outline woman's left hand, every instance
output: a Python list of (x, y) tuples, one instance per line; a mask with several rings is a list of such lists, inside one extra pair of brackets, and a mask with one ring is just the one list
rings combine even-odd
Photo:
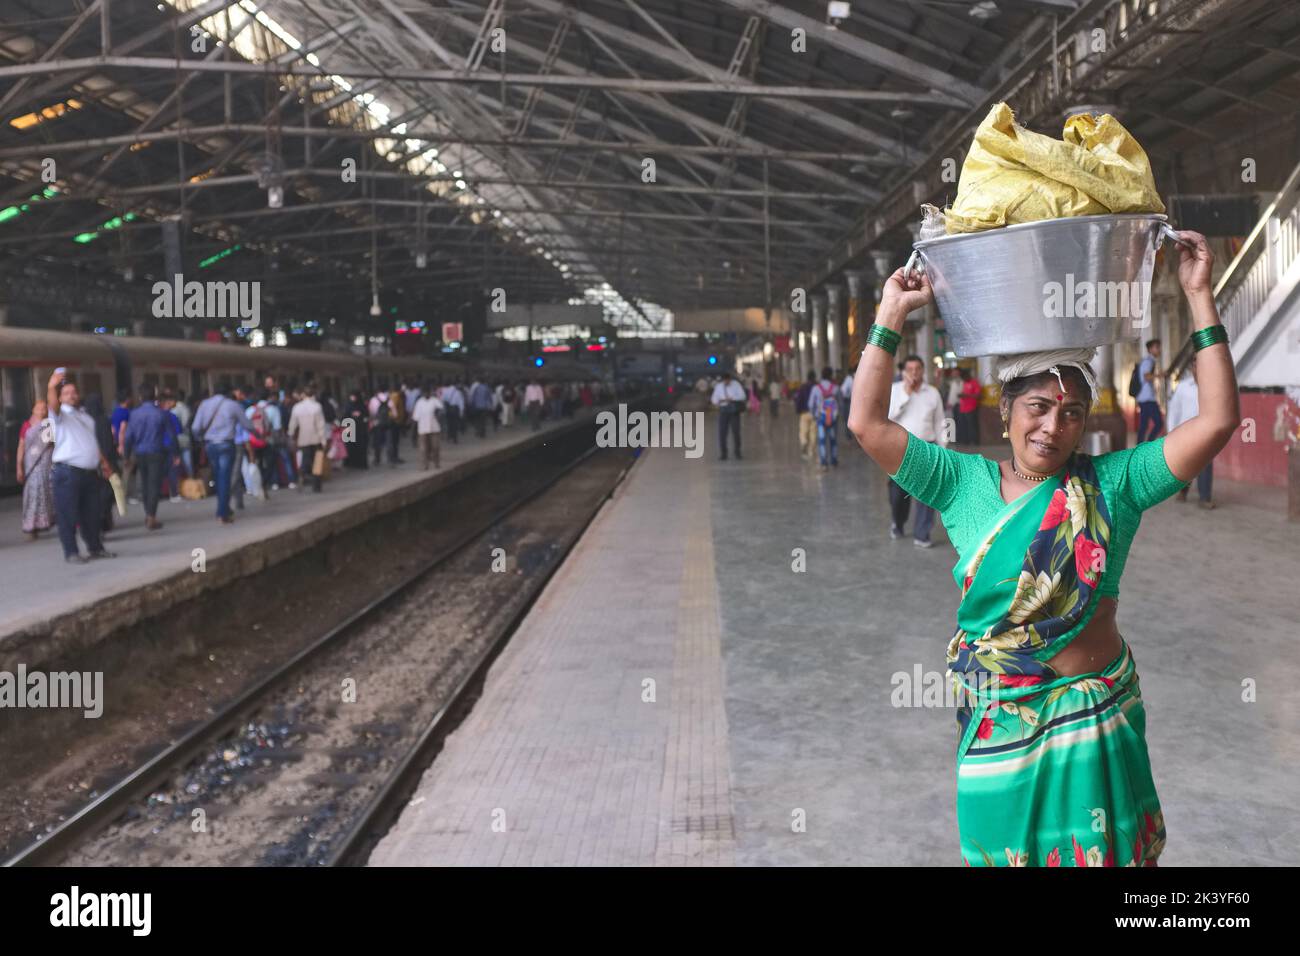
[(1214, 257), (1203, 234), (1188, 230), (1181, 230), (1176, 234), (1189, 245), (1179, 244), (1180, 256), (1178, 271), (1179, 281), (1185, 293), (1190, 296), (1211, 290), (1211, 279)]

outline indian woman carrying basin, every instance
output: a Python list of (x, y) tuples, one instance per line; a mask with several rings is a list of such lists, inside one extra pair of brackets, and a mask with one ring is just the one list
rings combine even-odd
[(1119, 580), (1143, 511), (1178, 492), (1226, 445), (1240, 420), (1232, 360), (1211, 292), (1212, 254), (1200, 233), (1179, 231), (1178, 277), (1193, 316), (1200, 392), (1199, 414), (1156, 441), (1093, 457), (1079, 449), (1098, 390), (1088, 361), (1094, 349), (1063, 349), (1001, 357), (995, 365), (1011, 457), (1003, 463), (918, 440), (887, 417), (898, 332), (909, 312), (934, 301), (929, 278), (899, 269), (889, 279), (855, 379), (848, 427), (863, 448), (906, 492), (939, 511), (960, 558), (953, 572), (962, 596), (947, 656), (950, 676), (960, 683), (957, 812), (963, 861), (971, 865), (1154, 865), (1165, 843), (1165, 827), (1145, 743), (1145, 717), (1132, 650), (1115, 625)]

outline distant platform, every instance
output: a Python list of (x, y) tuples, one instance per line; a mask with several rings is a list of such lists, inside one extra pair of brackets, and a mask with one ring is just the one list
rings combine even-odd
[[(775, 421), (745, 416), (743, 461), (718, 461), (712, 415), (705, 457), (692, 460), (673, 448), (647, 451), (558, 572), (487, 676), (482, 697), (430, 767), (404, 814), (371, 856), (371, 865), (960, 865), (955, 814), (955, 718), (951, 709), (892, 707), (893, 674), (942, 671), (959, 598), (950, 572), (956, 557), (938, 523), (930, 551), (889, 539), (886, 479), (850, 439), (840, 438), (840, 467), (824, 475), (799, 459), (789, 402)], [(1297, 865), (1300, 828), (1293, 806), (1300, 738), (1290, 690), (1297, 682), (1295, 581), (1300, 580), (1300, 537), (1252, 486), (1216, 481), (1217, 511), (1169, 500), (1146, 513), (1122, 581), (1119, 624), (1134, 652), (1149, 713), (1147, 741), (1170, 835), (1161, 865)], [(1258, 682), (1258, 703), (1242, 702), (1242, 681)], [(806, 573), (791, 570), (798, 551), (806, 557)]]
[[(546, 433), (567, 427), (578, 419), (563, 419), (534, 434), (522, 420), (480, 439), (470, 431), (455, 445), (443, 438), (440, 470), (420, 471), (417, 452), (405, 436), (399, 453), (406, 463), (394, 467), (385, 463), (357, 472), (336, 465), (321, 491), (280, 489), (265, 500), (247, 497), (232, 526), (215, 521), (215, 497), (175, 503), (162, 499), (157, 510), (162, 529), (146, 531), (142, 504), (129, 505), (126, 517), (115, 516), (115, 527), (104, 543), (118, 557), (77, 566), (64, 563), (56, 529), (52, 528), (33, 543), (21, 534), (21, 498), (0, 499), (0, 577), (4, 582), (4, 600), (0, 623), (0, 669), (12, 669), (19, 661), (30, 665), (94, 645), (114, 630), (153, 617), (182, 602), (307, 549), (327, 537), (404, 506), (545, 438)], [(194, 548), (203, 548), (208, 569), (200, 575), (191, 571)]]

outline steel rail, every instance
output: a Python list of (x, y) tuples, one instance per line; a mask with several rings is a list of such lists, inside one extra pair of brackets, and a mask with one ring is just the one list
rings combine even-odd
[[(161, 780), (193, 759), (211, 741), (230, 731), (257, 707), (270, 690), (414, 584), (451, 559), (515, 511), (537, 498), (587, 460), (597, 450), (593, 445), (559, 471), (510, 501), (505, 507), (454, 540), (416, 570), (238, 694), (217, 713), (170, 744), (40, 839), (2, 862), (3, 867), (52, 865), (89, 835), (102, 829)], [(402, 762), (403, 769), (410, 765), (411, 753)], [(463, 685), (457, 689), (457, 698), (463, 691)], [(429, 735), (427, 728), (420, 741)]]

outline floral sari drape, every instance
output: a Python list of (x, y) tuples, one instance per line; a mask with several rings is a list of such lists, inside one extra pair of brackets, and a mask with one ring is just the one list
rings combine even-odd
[(54, 526), (54, 501), (52, 479), (52, 462), (53, 444), (46, 422), (31, 423), (24, 435), (22, 451), (24, 476), (22, 503), (22, 530), (26, 533), (47, 530)]
[[(994, 688), (1020, 687), (1049, 681), (1058, 676), (1045, 659), (1055, 653), (1085, 625), (1105, 568), (1105, 553), (1110, 534), (1110, 516), (1090, 456), (1075, 454), (1056, 480), (1049, 479), (1007, 506), (964, 569), (957, 629), (948, 647), (949, 674), (971, 691), (975, 685)], [(971, 706), (959, 708), (959, 729), (965, 738), (972, 715)], [(963, 675), (978, 675), (976, 681)]]

